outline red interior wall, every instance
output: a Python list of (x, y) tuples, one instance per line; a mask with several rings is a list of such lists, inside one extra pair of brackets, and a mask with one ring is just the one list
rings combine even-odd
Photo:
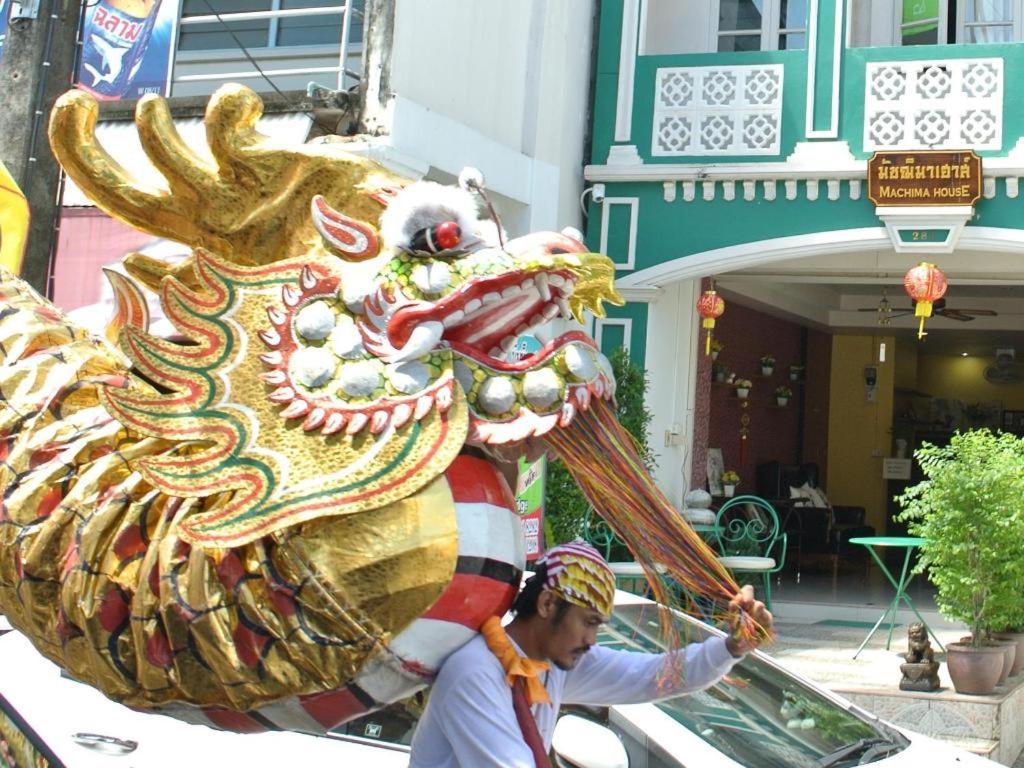
[[(755, 467), (760, 463), (774, 460), (795, 464), (799, 459), (799, 413), (804, 400), (800, 385), (789, 383), (789, 366), (801, 363), (801, 326), (740, 305), (728, 300), (726, 312), (718, 321), (715, 335), (724, 347), (717, 361), (742, 378), (750, 379), (753, 383), (746, 410), (731, 387), (717, 383), (710, 385), (708, 447), (722, 449), (725, 468), (737, 471), (741, 478), (740, 491), (755, 493)], [(784, 383), (793, 390), (793, 397), (785, 408), (776, 406), (775, 389)], [(761, 377), (760, 357), (770, 353), (776, 358), (775, 370), (770, 377)], [(741, 449), (741, 415), (745, 412), (751, 417), (745, 455)], [(824, 415), (827, 424), (827, 406)]]

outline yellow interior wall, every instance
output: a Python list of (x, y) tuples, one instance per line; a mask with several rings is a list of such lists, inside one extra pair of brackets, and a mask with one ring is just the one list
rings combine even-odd
[(986, 367), (993, 365), (993, 357), (971, 357), (930, 355), (922, 353), (919, 357), (918, 367), (917, 388), (933, 397), (960, 400), (965, 404), (980, 402), (999, 401), (1005, 410), (1024, 410), (1024, 383), (1014, 384), (994, 384), (986, 381), (983, 374)]
[[(890, 455), (893, 399), (897, 351), (892, 337), (835, 335), (833, 339), (831, 370), (827, 488), (829, 500), (836, 505), (862, 506), (866, 511), (866, 523), (875, 527), (876, 532), (885, 533), (887, 482), (882, 477), (882, 458)], [(876, 366), (878, 375), (875, 402), (867, 402), (863, 372), (866, 366)], [(878, 363), (878, 342), (886, 343), (886, 363)]]
[(893, 361), (895, 370), (895, 387), (910, 389), (918, 389), (918, 346), (916, 342), (906, 339), (898, 339), (895, 343), (895, 356)]

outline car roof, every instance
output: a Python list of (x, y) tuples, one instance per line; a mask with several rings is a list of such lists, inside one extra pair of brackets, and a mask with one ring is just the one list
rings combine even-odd
[[(64, 764), (78, 768), (94, 768), (131, 765), (135, 768), (179, 768), (183, 765), (243, 764), (257, 766), (293, 763), (300, 754), (303, 762), (315, 765), (357, 765), (369, 768), (406, 768), (409, 752), (391, 747), (354, 742), (346, 739), (289, 732), (237, 734), (186, 723), (167, 716), (137, 712), (106, 698), (96, 689), (61, 676), (59, 667), (43, 657), (18, 631), (0, 635), (0, 693)], [(138, 748), (128, 756), (101, 754), (74, 742), (72, 734), (91, 733), (138, 742)]]

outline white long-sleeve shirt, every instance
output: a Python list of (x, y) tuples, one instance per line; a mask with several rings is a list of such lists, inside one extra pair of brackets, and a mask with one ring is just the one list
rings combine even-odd
[[(430, 693), (428, 704), (413, 739), (410, 768), (535, 768), (533, 757), (524, 740), (513, 709), (512, 694), (500, 662), (488, 648), (483, 636), (477, 636), (449, 657), (441, 669)], [(548, 751), (561, 704), (606, 705), (641, 703), (706, 688), (724, 676), (738, 660), (727, 651), (724, 639), (715, 636), (702, 643), (690, 644), (683, 649), (685, 660), (681, 685), (671, 690), (660, 690), (657, 683), (666, 655), (614, 650), (598, 646), (591, 648), (572, 670), (564, 671), (553, 666), (541, 676), (551, 700), (549, 704), (533, 704), (532, 711)]]

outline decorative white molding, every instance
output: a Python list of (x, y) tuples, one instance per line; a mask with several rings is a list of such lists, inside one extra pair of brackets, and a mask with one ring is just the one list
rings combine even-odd
[(835, 201), (839, 199), (841, 192), (841, 182), (836, 179), (831, 179), (827, 181), (828, 199), (831, 201)]
[(715, 197), (715, 180), (704, 180), (702, 184), (702, 196), (704, 201), (713, 201)]
[(987, 177), (983, 179), (983, 187), (982, 194), (987, 199), (992, 199), (996, 193), (996, 179), (992, 177)]
[(849, 191), (850, 199), (857, 200), (861, 198), (861, 190), (862, 184), (860, 179), (851, 179), (849, 182)]
[(868, 62), (866, 72), (863, 143), (865, 151), (892, 149), (940, 148), (955, 149), (969, 147), (978, 150), (1000, 149), (1002, 142), (1004, 78), (1003, 60), (999, 58), (976, 58), (971, 59)]
[(612, 205), (627, 205), (630, 209), (630, 222), (629, 226), (627, 260), (623, 262), (612, 262), (617, 270), (634, 270), (636, 241), (638, 229), (638, 217), (639, 199), (634, 197), (609, 197), (602, 202), (602, 215), (599, 246), (599, 253), (608, 253), (608, 246), (610, 211)]
[(675, 201), (677, 193), (677, 182), (673, 181), (665, 181), (663, 184), (663, 198), (665, 202), (670, 203)]
[[(869, 251), (890, 248), (891, 239), (883, 226), (829, 231), (769, 239), (739, 244), (678, 257), (630, 274), (615, 284), (618, 291), (661, 288), (682, 280), (697, 279), (710, 274), (723, 274), (753, 267), (761, 267), (776, 262), (800, 258)], [(970, 226), (964, 228), (958, 243), (958, 249), (1018, 255), (1024, 248), (1024, 229)], [(871, 282), (863, 276), (853, 278), (855, 282)], [(972, 278), (973, 283), (982, 284), (976, 278)], [(829, 281), (837, 281), (837, 277), (830, 277)]]
[(780, 63), (762, 65), (660, 68), (656, 71), (655, 97), (651, 154), (658, 157), (732, 155), (747, 156), (779, 154), (784, 67)]
[(632, 117), (635, 71), (639, 25), (639, 10), (640, 0), (623, 0), (623, 10), (621, 34), (619, 67), (614, 140), (618, 142), (627, 142), (631, 140)]
[(723, 190), (723, 199), (727, 201), (731, 201), (735, 199), (735, 180), (727, 180), (722, 182)]
[(1015, 177), (1011, 178), (1005, 178), (1005, 184), (1006, 194), (1009, 199), (1016, 199), (1019, 194), (1019, 179)]
[[(884, 223), (894, 250), (898, 253), (952, 253), (955, 249), (966, 224), (973, 215), (973, 206), (940, 206), (925, 208), (920, 207), (882, 206), (876, 208), (876, 214)], [(946, 230), (946, 239), (937, 240), (930, 237), (923, 239), (902, 239), (900, 232), (908, 232), (918, 234), (928, 231), (931, 235), (935, 230)]]
[(784, 181), (785, 197), (788, 200), (794, 200), (797, 195), (797, 179), (788, 179)]
[(751, 201), (755, 199), (756, 191), (756, 182), (752, 180), (743, 180), (743, 197), (745, 201)]
[(619, 327), (623, 328), (623, 346), (627, 352), (629, 351), (632, 331), (632, 319), (628, 318), (595, 318), (594, 327), (594, 340), (599, 350), (602, 348), (603, 334), (604, 327)]
[(818, 199), (819, 191), (819, 180), (815, 179), (810, 179), (805, 182), (806, 186), (806, 196), (809, 201), (815, 201)]
[(830, 117), (829, 128), (821, 130), (814, 130), (814, 119), (816, 68), (817, 37), (818, 27), (817, 21), (818, 0), (811, 0), (808, 16), (808, 67), (805, 132), (807, 139), (835, 139), (838, 135), (840, 76), (843, 53), (842, 49), (843, 39), (842, 33), (844, 17), (843, 0), (836, 0), (835, 18), (832, 43), (834, 52), (832, 68), (832, 90), (830, 102)]
[(658, 287), (647, 286), (631, 287), (620, 287), (616, 283), (616, 289), (620, 295), (625, 301), (637, 303), (652, 303), (657, 302), (664, 293), (664, 290)]
[(774, 201), (776, 198), (777, 185), (775, 180), (767, 180), (763, 181), (764, 197), (765, 201)]
[(695, 182), (690, 180), (682, 181), (683, 193), (683, 199), (687, 202), (692, 202), (695, 198)]
[(609, 148), (607, 163), (610, 166), (615, 166), (632, 167), (643, 166), (643, 161), (635, 145), (614, 145)]

